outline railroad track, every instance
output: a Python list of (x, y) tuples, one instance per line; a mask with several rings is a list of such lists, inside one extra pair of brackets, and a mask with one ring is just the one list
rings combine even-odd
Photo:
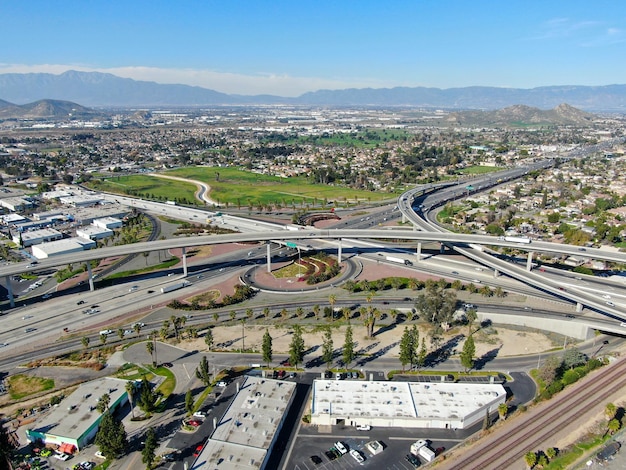
[(449, 469), (479, 470), (512, 468), (513, 463), (520, 461), (527, 452), (540, 448), (552, 447), (550, 438), (556, 433), (561, 431), (588, 409), (604, 401), (606, 397), (626, 386), (626, 359), (606, 367), (568, 388), (549, 401), (536, 406), (516, 419), (507, 423), (494, 434), (487, 436), (474, 444), (464, 451), (437, 466), (438, 470)]

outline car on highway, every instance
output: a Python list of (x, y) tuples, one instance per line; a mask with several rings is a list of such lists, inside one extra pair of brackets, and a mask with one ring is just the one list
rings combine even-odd
[(616, 305), (613, 302), (609, 301), (607, 301), (606, 304), (611, 307), (613, 307)]
[(43, 299), (48, 299), (52, 297), (52, 294), (48, 293), (47, 293), (43, 295), (42, 298)]
[(77, 305), (81, 305), (85, 303), (85, 301), (83, 300), (81, 300), (77, 302)]
[(125, 335), (130, 335), (134, 334), (134, 330), (132, 330), (126, 329), (128, 330), (124, 330), (124, 335), (127, 336)]

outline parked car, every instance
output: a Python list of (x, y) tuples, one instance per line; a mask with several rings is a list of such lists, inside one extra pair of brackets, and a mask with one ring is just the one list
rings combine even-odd
[(310, 458), (311, 462), (315, 465), (320, 465), (318, 464), (322, 463), (322, 459), (320, 457), (316, 455), (312, 455)]
[(193, 417), (200, 418), (206, 418), (206, 413), (201, 411), (195, 411), (197, 412), (193, 413)]
[(201, 421), (195, 420), (192, 419), (192, 420), (187, 421), (186, 424), (187, 424), (194, 427), (199, 427), (202, 423)]
[(225, 381), (221, 381), (217, 382), (216, 386), (221, 387), (225, 387), (227, 386), (227, 382)]
[(414, 466), (414, 468), (418, 468), (421, 464), (420, 460), (415, 456), (411, 454), (407, 454), (405, 457), (405, 458), (408, 462)]
[(66, 461), (68, 460), (70, 456), (69, 454), (61, 453), (57, 453), (53, 456), (57, 459), (62, 461)]
[(103, 459), (107, 459), (106, 458), (102, 453), (101, 451), (96, 451), (94, 455), (95, 455), (95, 457)]
[(203, 445), (198, 445), (195, 450), (193, 454), (194, 457), (198, 457), (203, 449)]
[(364, 425), (360, 425), (356, 426), (356, 429), (360, 431), (367, 431), (371, 430), (371, 426), (370, 425), (362, 424)]
[(335, 444), (335, 446), (337, 449), (342, 455), (347, 453), (348, 451), (346, 447), (341, 441), (337, 441)]
[(349, 452), (352, 457), (359, 463), (363, 463), (365, 459), (364, 458), (360, 452), (355, 449), (351, 449)]

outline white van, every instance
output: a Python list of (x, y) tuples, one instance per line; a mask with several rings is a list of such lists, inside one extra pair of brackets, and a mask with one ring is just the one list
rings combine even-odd
[(113, 333), (113, 331), (109, 329), (104, 329), (106, 330), (102, 330), (98, 333), (101, 335), (109, 335)]

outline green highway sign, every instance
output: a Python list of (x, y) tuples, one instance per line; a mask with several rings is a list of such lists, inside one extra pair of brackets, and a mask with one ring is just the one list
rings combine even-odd
[(286, 246), (288, 247), (295, 248), (298, 246), (293, 242), (286, 242)]

